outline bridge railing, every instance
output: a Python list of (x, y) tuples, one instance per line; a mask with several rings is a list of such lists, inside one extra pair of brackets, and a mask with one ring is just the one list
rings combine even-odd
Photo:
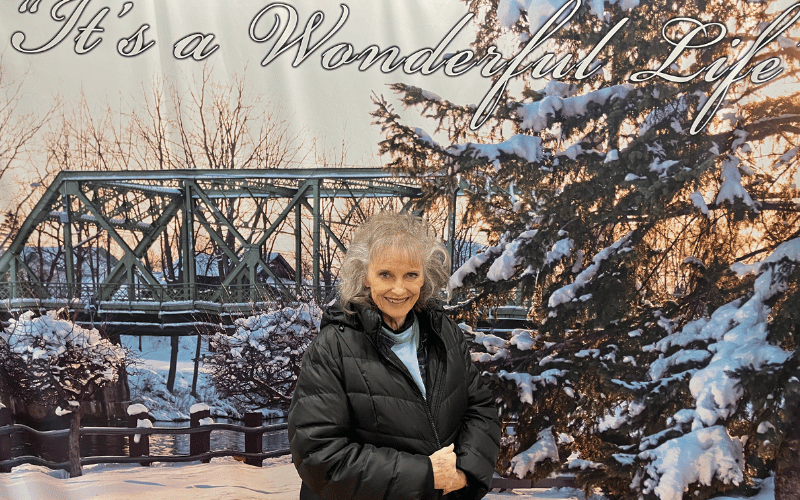
[[(0, 301), (22, 299), (46, 301), (76, 301), (88, 304), (101, 301), (150, 302), (211, 301), (221, 303), (239, 303), (272, 301), (286, 296), (284, 289), (295, 295), (295, 285), (284, 285), (283, 290), (274, 284), (262, 283), (224, 286), (213, 284), (166, 284), (154, 285), (147, 283), (127, 283), (115, 284), (48, 282), (42, 284), (21, 281), (11, 282), (0, 282)], [(313, 288), (305, 284), (301, 289), (300, 297), (313, 296)], [(326, 295), (327, 290), (323, 290), (322, 295)]]

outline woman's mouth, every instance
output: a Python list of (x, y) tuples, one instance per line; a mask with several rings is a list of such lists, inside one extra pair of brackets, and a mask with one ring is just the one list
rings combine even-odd
[(401, 304), (408, 300), (408, 298), (394, 298), (384, 297), (384, 299), (388, 302), (392, 304)]

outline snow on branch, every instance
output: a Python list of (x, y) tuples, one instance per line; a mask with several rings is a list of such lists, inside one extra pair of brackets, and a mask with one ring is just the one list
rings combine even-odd
[(597, 274), (603, 261), (607, 260), (621, 249), (625, 248), (633, 233), (629, 232), (619, 240), (612, 245), (603, 249), (595, 255), (592, 263), (576, 277), (574, 282), (558, 289), (551, 294), (548, 303), (548, 307), (553, 308), (572, 300), (577, 296), (577, 292), (586, 286)]
[[(37, 317), (33, 311), (24, 312), (18, 319), (9, 319), (9, 326), (0, 332), (0, 340), (7, 344), (10, 354), (18, 356), (23, 363), (30, 366), (39, 363), (53, 374), (65, 379), (67, 370), (76, 375), (84, 373), (77, 365), (96, 368), (103, 371), (89, 373), (80, 376), (76, 383), (86, 383), (91, 378), (102, 383), (117, 381), (118, 369), (125, 364), (126, 350), (102, 337), (97, 329), (85, 329), (68, 320), (60, 319), (57, 311), (49, 311), (44, 315)], [(36, 375), (38, 371), (33, 370), (32, 374)]]
[[(731, 268), (740, 278), (750, 273), (761, 274), (770, 270), (770, 267), (784, 259), (786, 259), (795, 263), (800, 263), (800, 237), (781, 243), (765, 260), (748, 265), (738, 262), (733, 264)], [(770, 297), (783, 289), (772, 289), (768, 286), (765, 278), (760, 285), (757, 280), (756, 286), (762, 293), (769, 294)], [(769, 278), (773, 278), (770, 273)]]
[(729, 201), (732, 205), (737, 197), (744, 203), (751, 207), (757, 214), (758, 210), (754, 204), (753, 200), (741, 184), (741, 175), (739, 168), (740, 161), (736, 156), (728, 155), (727, 159), (723, 162), (721, 175), (722, 183), (714, 204), (719, 205), (725, 201)]
[(724, 426), (708, 427), (666, 442), (655, 449), (642, 452), (638, 457), (651, 460), (644, 472), (650, 477), (644, 479), (644, 494), (654, 493), (662, 500), (681, 500), (687, 487), (693, 483), (699, 483), (709, 487), (715, 478), (726, 484), (739, 484), (743, 479), (743, 453), (741, 440), (731, 438)]
[(510, 472), (519, 478), (523, 478), (530, 474), (535, 473), (536, 465), (547, 459), (557, 462), (559, 461), (558, 449), (551, 426), (539, 432), (536, 443), (526, 450), (520, 453), (511, 459)]
[[(733, 414), (743, 393), (739, 380), (734, 374), (744, 368), (760, 369), (765, 366), (783, 364), (792, 354), (767, 342), (769, 316), (771, 309), (765, 302), (786, 289), (789, 268), (800, 263), (800, 237), (783, 243), (764, 261), (750, 265), (736, 263), (732, 267), (740, 276), (754, 271), (759, 274), (754, 284), (754, 294), (748, 299), (736, 299), (716, 309), (709, 319), (703, 318), (688, 323), (679, 331), (669, 335), (645, 349), (665, 353), (676, 347), (681, 349), (670, 356), (660, 356), (650, 367), (650, 378), (655, 381), (669, 374), (670, 368), (689, 362), (702, 362), (708, 359), (708, 363), (693, 373), (689, 385), (690, 390), (697, 403), (690, 422), (694, 429), (711, 426)], [(707, 349), (682, 349), (693, 343), (708, 343)]]
[(526, 373), (512, 373), (502, 370), (498, 372), (498, 377), (504, 379), (514, 382), (517, 386), (521, 402), (528, 404), (533, 404), (533, 389), (536, 384), (541, 384), (543, 387), (549, 384), (555, 386), (558, 382), (558, 377), (562, 377), (568, 374), (566, 370), (551, 369), (543, 372), (539, 375), (533, 375)]
[(475, 332), (474, 343), (481, 345), (486, 349), (486, 352), (474, 352), (471, 354), (473, 362), (489, 362), (508, 357), (507, 341), (494, 335), (480, 332)]
[(516, 267), (521, 261), (518, 252), (521, 245), (534, 237), (539, 231), (534, 229), (522, 232), (519, 236), (507, 245), (500, 256), (491, 265), (487, 273), (487, 279), (494, 281), (501, 281), (510, 279), (514, 274)]
[(512, 331), (511, 338), (508, 343), (520, 350), (532, 350), (538, 337), (533, 337), (530, 330), (520, 329), (516, 329)]
[(300, 303), (235, 320), (236, 332), (231, 335), (219, 332), (209, 339), (215, 351), (204, 359), (215, 386), (221, 395), (228, 397), (240, 408), (273, 404), (288, 406), (301, 365), (302, 356), (318, 330), (321, 311), (316, 305)]
[(529, 230), (523, 232), (515, 239), (510, 242), (504, 239), (497, 245), (486, 248), (483, 252), (474, 255), (452, 274), (448, 283), (448, 292), (462, 286), (465, 279), (469, 276), (477, 273), (478, 269), (490, 261), (493, 257), (498, 256), (491, 266), (487, 274), (488, 279), (494, 281), (506, 280), (513, 276), (515, 268), (519, 261), (517, 254), (520, 244), (535, 236), (538, 230)]
[(689, 350), (680, 350), (668, 357), (661, 357), (652, 363), (650, 367), (649, 372), (652, 380), (658, 380), (666, 373), (668, 369), (674, 366), (692, 362), (697, 363), (703, 362), (711, 356), (711, 353), (706, 350), (699, 350), (691, 349)]
[(563, 118), (583, 116), (587, 113), (590, 104), (603, 105), (612, 100), (623, 98), (635, 88), (631, 84), (617, 85), (600, 89), (581, 95), (564, 98), (554, 95), (548, 96), (539, 101), (523, 104), (515, 110), (521, 121), (520, 127), (529, 131), (539, 132), (547, 128), (550, 119), (558, 114)]
[(416, 127), (418, 128), (414, 128), (414, 132), (420, 139), (422, 141), (428, 145), (435, 149), (439, 149), (442, 147), (426, 132), (422, 128)]
[(448, 291), (451, 291), (462, 286), (464, 281), (469, 275), (476, 274), (478, 269), (487, 262), (494, 255), (500, 254), (505, 247), (505, 242), (499, 245), (488, 248), (481, 253), (476, 254), (469, 259), (458, 269), (451, 276), (448, 283)]
[(704, 215), (709, 216), (709, 208), (707, 205), (703, 196), (698, 190), (689, 195), (689, 198), (694, 206), (698, 208)]
[[(644, 349), (664, 353), (675, 351), (670, 357), (662, 355), (650, 367), (650, 376), (653, 381), (690, 375), (689, 389), (695, 401), (695, 407), (681, 409), (668, 419), (672, 427), (641, 440), (639, 458), (649, 462), (639, 480), (644, 494), (653, 493), (663, 500), (679, 500), (692, 482), (710, 486), (715, 478), (727, 484), (739, 484), (743, 479), (743, 446), (739, 439), (732, 438), (720, 423), (734, 414), (745, 392), (737, 374), (747, 369), (759, 371), (768, 366), (779, 366), (789, 359), (792, 353), (768, 342), (771, 308), (767, 301), (786, 290), (792, 271), (800, 262), (800, 237), (780, 244), (764, 261), (749, 265), (736, 263), (732, 267), (740, 276), (751, 273), (757, 274), (751, 297), (735, 299), (716, 309), (710, 318), (702, 318), (688, 323), (680, 330), (670, 334)], [(691, 362), (706, 365), (676, 375), (672, 367)], [(691, 430), (678, 437), (666, 439), (669, 434), (683, 431), (688, 425)], [(691, 344), (706, 344), (706, 348), (684, 349)]]
[(500, 170), (501, 164), (499, 159), (501, 154), (514, 155), (529, 162), (538, 162), (543, 158), (542, 137), (531, 136), (522, 134), (516, 134), (507, 140), (496, 144), (478, 144), (469, 142), (463, 145), (454, 144), (447, 148), (448, 152), (454, 155), (458, 155), (467, 154), (474, 158), (484, 158), (493, 164), (496, 170)]
[(574, 241), (570, 238), (565, 238), (554, 243), (551, 249), (547, 253), (545, 257), (545, 265), (551, 265), (570, 255), (574, 248)]

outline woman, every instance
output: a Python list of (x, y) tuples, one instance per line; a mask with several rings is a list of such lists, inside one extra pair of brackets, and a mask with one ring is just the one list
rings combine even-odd
[(462, 331), (447, 317), (434, 297), (447, 283), (450, 262), (444, 247), (422, 219), (406, 214), (384, 213), (374, 216), (357, 231), (342, 265), (338, 287), (339, 301), (324, 314), (318, 336), (306, 352), (289, 413), (289, 436), (293, 460), (302, 480), (300, 499), (403, 499), (479, 499), (489, 490), (499, 445), (499, 423), (491, 392), (484, 386), (471, 358)]

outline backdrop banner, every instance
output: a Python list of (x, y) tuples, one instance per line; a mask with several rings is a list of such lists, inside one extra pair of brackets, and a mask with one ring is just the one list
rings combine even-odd
[[(744, 495), (797, 498), (800, 397), (800, 288), (800, 171), (800, 3), (784, 0), (678, 2), (663, 0), (431, 0), (322, 2), (313, 0), (2, 0), (0, 21), (0, 498), (28, 498), (52, 469), (69, 471), (47, 491), (106, 498), (107, 492), (68, 482), (87, 472), (110, 473), (93, 458), (204, 454), (234, 484), (232, 455), (246, 451), (236, 434), (158, 435), (91, 434), (87, 426), (191, 426), (223, 419), (233, 425), (284, 424), (304, 353), (315, 337), (324, 310), (336, 301), (339, 269), (354, 231), (371, 215), (383, 210), (411, 210), (426, 217), (448, 248), (453, 274), (440, 296), (471, 342), (472, 358), (493, 390), (504, 426), (497, 474), (534, 483), (559, 474), (570, 484), (621, 498)], [(281, 455), (289, 447), (284, 427), (262, 440), (248, 437), (248, 451)], [(300, 482), (291, 466), (281, 480), (289, 498), (296, 497)], [(177, 492), (202, 484), (173, 481)], [(37, 431), (67, 430), (49, 438)]]

